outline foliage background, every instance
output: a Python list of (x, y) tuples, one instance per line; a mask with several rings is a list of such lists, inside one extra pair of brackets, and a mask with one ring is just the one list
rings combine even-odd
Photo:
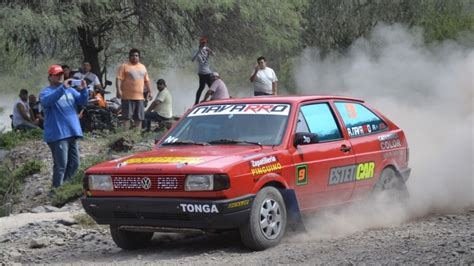
[(286, 1), (282, 0), (222, 0), (218, 1), (176, 0), (141, 1), (137, 0), (43, 0), (0, 0), (0, 56), (4, 63), (0, 65), (0, 90), (15, 93), (22, 87), (37, 93), (46, 83), (46, 68), (53, 63), (67, 64), (77, 68), (83, 60), (91, 61), (94, 72), (100, 76), (112, 80), (117, 65), (126, 59), (127, 52), (132, 46), (142, 50), (142, 60), (155, 80), (163, 71), (174, 71), (178, 73), (177, 79), (189, 76), (195, 79), (195, 64), (189, 60), (191, 52), (196, 47), (199, 36), (204, 35), (209, 37), (209, 45), (217, 52), (217, 57), (211, 61), (212, 65), (223, 77), (234, 94), (239, 94), (238, 90), (251, 87), (248, 78), (258, 56), (266, 55), (270, 66), (276, 70), (281, 90), (287, 93), (295, 92), (297, 88), (292, 74), (297, 57), (308, 47), (318, 48), (322, 58), (333, 52), (344, 54), (354, 41), (368, 34), (379, 23), (401, 23), (411, 28), (423, 30), (426, 42), (435, 42), (447, 39), (464, 39), (467, 45), (474, 46), (474, 0), (468, 0), (307, 0)]

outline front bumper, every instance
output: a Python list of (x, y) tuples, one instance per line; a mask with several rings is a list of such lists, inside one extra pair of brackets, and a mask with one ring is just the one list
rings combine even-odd
[(132, 197), (82, 197), (81, 202), (86, 212), (99, 224), (108, 224), (138, 226), (149, 226), (179, 228), (208, 229), (226, 229), (237, 228), (248, 221), (251, 206), (255, 195), (247, 195), (242, 197), (222, 200), (201, 200), (181, 198), (154, 198)]

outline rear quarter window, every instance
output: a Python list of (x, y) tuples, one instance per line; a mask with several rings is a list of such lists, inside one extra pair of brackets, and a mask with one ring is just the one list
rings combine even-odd
[(383, 131), (387, 129), (387, 124), (379, 117), (366, 107), (361, 104), (357, 103), (347, 102), (336, 102), (335, 104), (338, 111), (342, 118), (349, 136), (352, 137), (362, 136)]

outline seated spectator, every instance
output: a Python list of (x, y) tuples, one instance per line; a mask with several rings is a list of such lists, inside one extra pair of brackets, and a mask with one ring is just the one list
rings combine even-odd
[(91, 70), (91, 66), (89, 62), (85, 61), (82, 63), (82, 67), (79, 72), (76, 72), (73, 77), (75, 79), (86, 80), (86, 82), (88, 87), (92, 87), (92, 90), (97, 89), (101, 89), (101, 84), (96, 74), (92, 73)]
[(28, 99), (28, 91), (25, 89), (21, 89), (19, 95), (20, 99), (16, 101), (13, 107), (13, 116), (12, 120), (14, 129), (33, 129), (38, 128), (38, 120), (34, 118), (34, 115), (27, 101)]
[(89, 104), (91, 105), (95, 105), (101, 108), (106, 108), (107, 106), (107, 104), (99, 89), (95, 89), (95, 90), (89, 93)]
[(38, 126), (43, 129), (44, 116), (42, 111), (40, 102), (39, 102), (34, 94), (30, 94), (28, 98), (28, 102), (30, 109), (31, 110), (32, 110), (34, 117), (32, 117), (36, 120), (38, 120)]
[(151, 125), (151, 121), (159, 122), (166, 121), (172, 118), (172, 97), (166, 85), (165, 80), (159, 79), (157, 82), (158, 93), (155, 99), (145, 113), (145, 125), (146, 131), (150, 131)]
[(226, 85), (217, 72), (213, 72), (211, 75), (211, 80), (212, 78), (213, 82), (211, 86), (206, 93), (203, 100), (200, 102), (205, 102), (210, 96), (210, 101), (215, 100), (226, 99), (230, 98)]

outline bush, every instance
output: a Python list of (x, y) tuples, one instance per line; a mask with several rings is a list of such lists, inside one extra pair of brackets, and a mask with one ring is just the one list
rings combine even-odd
[(41, 140), (43, 135), (43, 131), (40, 129), (31, 129), (33, 130), (19, 131), (12, 131), (0, 133), (0, 148), (4, 148), (9, 149), (13, 148), (27, 140)]
[(82, 159), (80, 166), (77, 172), (69, 183), (66, 183), (58, 188), (54, 189), (54, 195), (52, 198), (52, 205), (58, 207), (63, 207), (66, 203), (74, 201), (82, 195), (83, 188), (82, 181), (83, 183), (84, 172), (90, 167), (103, 161), (108, 160), (102, 156), (93, 156), (95, 157), (90, 157)]
[[(26, 162), (15, 169), (11, 170), (12, 167), (7, 160), (0, 165), (0, 206), (6, 202), (10, 198), (18, 192), (21, 185), (26, 177), (34, 174), (40, 172), (43, 165), (40, 161), (33, 160)], [(8, 211), (0, 210), (0, 217), (8, 215)]]
[(82, 193), (82, 184), (75, 184), (71, 183), (69, 184), (65, 184), (58, 188), (53, 190), (54, 191), (54, 195), (51, 201), (52, 205), (57, 207), (61, 207), (65, 205), (65, 204), (73, 201), (80, 197)]

